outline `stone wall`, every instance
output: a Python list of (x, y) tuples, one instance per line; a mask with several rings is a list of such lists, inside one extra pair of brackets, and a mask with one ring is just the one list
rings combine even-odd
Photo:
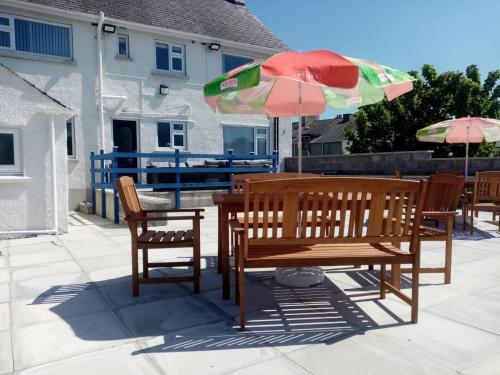
[[(424, 151), (392, 152), (324, 156), (308, 157), (303, 157), (303, 172), (322, 173), (336, 175), (393, 175), (395, 170), (400, 170), (403, 175), (410, 175), (419, 176), (432, 174), (437, 170), (447, 169), (458, 170), (464, 170), (465, 158), (432, 158), (433, 151)], [(469, 175), (475, 174), (476, 171), (496, 170), (500, 170), (500, 157), (494, 158), (469, 158)], [(285, 171), (290, 172), (297, 171), (297, 158), (285, 158)]]

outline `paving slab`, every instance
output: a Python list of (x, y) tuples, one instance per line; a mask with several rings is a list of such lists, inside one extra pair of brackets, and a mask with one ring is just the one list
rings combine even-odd
[(65, 319), (13, 329), (13, 341), (15, 365), (16, 370), (23, 369), (72, 357), (76, 355), (120, 345), (130, 341), (128, 334), (124, 331), (116, 316), (109, 312), (101, 312), (99, 313)]
[(0, 269), (0, 283), (6, 283), (10, 281), (10, 270), (7, 268), (2, 268), (4, 269)]
[(3, 283), (1, 284), (0, 285), (0, 303), (5, 303), (10, 301), (10, 288), (8, 283)]
[(13, 363), (12, 351), (11, 338), (11, 334), (9, 330), (5, 331), (0, 331), (0, 374), (4, 374), (9, 373), (14, 370)]
[(131, 355), (132, 352), (136, 352), (139, 348), (134, 344), (126, 344), (114, 348), (101, 350), (63, 360), (47, 365), (35, 367), (18, 372), (19, 375), (78, 375), (99, 374), (142, 375), (154, 375), (160, 373), (144, 355)]
[(500, 371), (499, 372), (500, 366), (500, 353), (495, 356), (470, 367), (460, 370), (460, 374), (465, 375), (497, 375)]
[(62, 274), (58, 274), (50, 276), (33, 279), (16, 281), (11, 282), (12, 294), (12, 300), (19, 300), (32, 298), (33, 299), (38, 297), (43, 294), (52, 294), (56, 290), (70, 287), (82, 290), (92, 286), (85, 274), (78, 272), (79, 273)]
[(72, 317), (105, 311), (110, 309), (102, 296), (94, 289), (86, 288), (88, 289), (72, 288), (56, 288), (53, 293), (49, 293), (41, 295), (34, 299), (30, 299), (15, 301), (11, 304), (14, 328), (62, 319), (65, 320)]
[(0, 303), (0, 331), (10, 329), (10, 308), (8, 303)]
[(8, 252), (5, 250), (1, 250), (0, 253), (0, 269), (3, 269), (8, 267)]
[(179, 331), (173, 334), (146, 339), (139, 341), (142, 348), (141, 353), (148, 353), (162, 368), (169, 375), (228, 374), (239, 369), (264, 360), (281, 355), (276, 350), (269, 346), (252, 344), (254, 336), (236, 331), (224, 322), (215, 324), (205, 325)]
[(72, 260), (56, 262), (14, 267), (11, 267), (12, 277), (12, 281), (18, 281), (39, 278), (60, 274), (64, 274), (75, 273), (81, 272), (81, 269), (76, 262)]
[(232, 375), (244, 375), (267, 374), (273, 374), (280, 375), (278, 374), (297, 375), (310, 375), (311, 373), (307, 371), (295, 363), (284, 356), (274, 358), (252, 365), (231, 372)]
[(46, 249), (38, 251), (20, 252), (21, 253), (14, 252), (9, 256), (10, 262), (11, 267), (15, 267), (22, 266), (45, 263), (49, 263), (62, 261), (71, 260), (71, 257), (68, 253), (64, 248), (56, 248), (52, 249)]

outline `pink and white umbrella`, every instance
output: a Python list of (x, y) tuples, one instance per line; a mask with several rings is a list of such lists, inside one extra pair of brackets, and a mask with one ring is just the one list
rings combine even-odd
[(500, 141), (500, 120), (487, 118), (472, 117), (468, 116), (463, 118), (447, 120), (426, 127), (417, 131), (416, 135), (418, 140), (423, 142), (450, 143), (466, 143), (465, 177), (468, 171), (468, 147), (469, 143), (494, 142)]

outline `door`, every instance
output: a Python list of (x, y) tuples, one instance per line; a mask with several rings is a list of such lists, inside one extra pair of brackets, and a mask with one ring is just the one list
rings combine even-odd
[[(130, 152), (134, 153), (137, 152), (137, 122), (132, 120), (113, 120), (113, 142), (115, 147), (118, 147), (118, 152)], [(138, 164), (138, 158), (118, 158), (117, 162), (119, 168), (137, 168)], [(137, 184), (137, 173), (123, 173), (118, 176), (122, 176), (126, 175), (132, 177)]]

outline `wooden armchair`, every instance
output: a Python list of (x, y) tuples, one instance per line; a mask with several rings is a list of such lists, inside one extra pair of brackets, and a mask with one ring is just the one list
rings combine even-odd
[[(435, 175), (430, 177), (429, 184), (424, 203), (422, 214), (423, 220), (431, 220), (444, 223), (444, 229), (437, 227), (433, 227), (422, 224), (420, 227), (420, 232), (419, 241), (445, 241), (445, 263), (444, 267), (434, 268), (420, 268), (419, 273), (444, 273), (444, 282), (448, 285), (451, 281), (452, 251), (452, 242), (453, 230), (457, 207), (462, 193), (465, 178), (461, 176), (445, 174)], [(403, 269), (402, 272), (409, 272), (409, 269)]]
[[(481, 210), (492, 212), (494, 218), (496, 213), (500, 213), (500, 171), (490, 171), (488, 172), (477, 172), (472, 201), (464, 203), (462, 212), (463, 218), (463, 229), (465, 230), (466, 224), (466, 220), (469, 210), (470, 212), (470, 233), (473, 234), (474, 214)], [(500, 230), (500, 218), (499, 220), (499, 232)]]
[[(132, 177), (125, 176), (116, 180), (116, 184), (125, 215), (125, 220), (129, 227), (131, 234), (132, 266), (132, 296), (139, 296), (139, 284), (147, 284), (177, 282), (194, 282), (194, 293), (199, 293), (200, 273), (200, 220), (204, 218), (200, 214), (204, 209), (179, 209), (157, 210), (142, 210)], [(193, 257), (191, 261), (173, 262), (148, 262), (148, 256), (149, 248), (184, 248), (193, 247)], [(148, 222), (162, 220), (192, 220), (192, 229), (172, 231), (154, 231), (148, 229)], [(168, 277), (149, 277), (149, 269), (156, 267), (178, 267), (181, 266), (192, 266), (194, 276)], [(142, 278), (139, 277), (138, 254), (140, 248), (143, 253), (143, 273)], [(182, 213), (182, 216), (170, 215), (174, 213)], [(154, 213), (156, 216), (147, 216)]]

